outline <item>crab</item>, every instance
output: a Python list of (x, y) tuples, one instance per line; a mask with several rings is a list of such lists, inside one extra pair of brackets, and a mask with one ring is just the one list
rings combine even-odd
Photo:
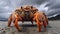
[(35, 21), (38, 27), (38, 31), (40, 32), (42, 28), (43, 25), (45, 29), (46, 28), (48, 24), (48, 19), (44, 12), (38, 10), (36, 7), (30, 6), (26, 5), (28, 6), (22, 6), (13, 11), (11, 15), (9, 17), (8, 22), (8, 26), (9, 28), (11, 24), (13, 21), (14, 25), (18, 31), (21, 31), (20, 27), (18, 25), (18, 21), (22, 21), (23, 24), (24, 22), (25, 21), (31, 21), (32, 25), (34, 20)]

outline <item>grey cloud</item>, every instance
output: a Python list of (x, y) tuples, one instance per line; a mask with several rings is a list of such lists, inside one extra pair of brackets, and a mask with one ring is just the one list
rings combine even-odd
[(60, 15), (60, 0), (50, 0), (49, 4), (46, 5), (49, 7), (48, 10), (48, 15), (54, 17), (51, 15), (57, 15), (55, 14)]
[(19, 3), (21, 5), (26, 5), (24, 4), (33, 5), (39, 5), (47, 0), (20, 0)]
[(51, 18), (49, 17), (55, 17), (56, 15), (60, 15), (60, 3), (59, 5), (60, 1), (60, 0), (0, 0), (0, 20), (4, 19), (8, 19), (9, 16), (13, 10), (16, 10), (14, 9), (23, 5), (32, 5), (36, 7), (41, 11), (45, 12), (47, 16), (47, 17)]

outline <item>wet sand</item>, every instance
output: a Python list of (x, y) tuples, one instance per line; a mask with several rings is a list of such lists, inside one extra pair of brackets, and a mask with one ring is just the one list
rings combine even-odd
[(16, 28), (15, 28), (13, 23), (12, 23), (10, 28), (7, 27), (7, 21), (0, 21), (0, 34), (60, 34), (60, 20), (55, 20), (53, 21), (49, 21), (49, 25), (47, 27), (45, 31), (43, 27), (42, 26), (42, 31), (40, 32), (37, 31), (37, 26), (35, 22), (34, 23), (32, 26), (31, 22), (24, 22), (22, 25), (22, 22), (20, 22), (18, 23), (21, 29), (21, 32), (18, 32)]

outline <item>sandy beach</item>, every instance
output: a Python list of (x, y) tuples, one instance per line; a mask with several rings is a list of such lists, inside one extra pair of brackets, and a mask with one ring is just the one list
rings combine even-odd
[(24, 22), (22, 25), (22, 22), (20, 22), (18, 23), (22, 31), (20, 32), (18, 32), (16, 28), (15, 28), (13, 23), (12, 23), (10, 28), (7, 27), (7, 23), (9, 22), (5, 21), (0, 21), (0, 34), (60, 34), (60, 20), (51, 20), (50, 22), (49, 20), (49, 24), (46, 29), (45, 31), (43, 27), (42, 26), (42, 31), (40, 32), (37, 31), (37, 26), (35, 22), (34, 23), (32, 26), (31, 22)]

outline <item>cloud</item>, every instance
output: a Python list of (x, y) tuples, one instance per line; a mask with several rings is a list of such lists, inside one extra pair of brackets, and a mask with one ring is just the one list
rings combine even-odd
[(56, 15), (60, 15), (60, 3), (59, 5), (60, 1), (60, 0), (0, 0), (0, 19), (1, 21), (3, 17), (3, 19), (8, 19), (9, 15), (11, 14), (13, 10), (16, 10), (14, 9), (23, 5), (32, 5), (36, 7), (41, 11), (45, 12), (47, 16), (47, 17), (52, 18), (50, 17), (55, 17)]
[(60, 15), (60, 0), (51, 0), (48, 2), (50, 3), (46, 5), (49, 7), (48, 10), (48, 15), (54, 17), (51, 15), (56, 15), (54, 14)]

